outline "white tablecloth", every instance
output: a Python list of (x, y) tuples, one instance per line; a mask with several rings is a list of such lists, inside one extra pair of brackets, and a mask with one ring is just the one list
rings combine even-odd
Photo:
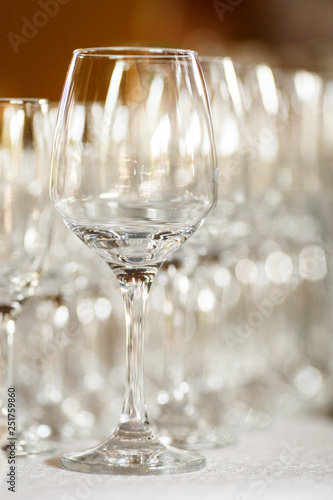
[(265, 430), (241, 432), (237, 443), (227, 448), (204, 451), (207, 461), (206, 467), (200, 471), (184, 474), (164, 476), (110, 476), (76, 473), (64, 470), (60, 465), (60, 457), (63, 451), (72, 451), (84, 448), (86, 443), (77, 443), (66, 444), (56, 456), (31, 459), (17, 459), (16, 468), (17, 473), (15, 493), (8, 491), (5, 481), (0, 486), (0, 500), (14, 499), (19, 500), (114, 500), (171, 500), (261, 500), (333, 500), (333, 420), (321, 417), (308, 416), (278, 420)]

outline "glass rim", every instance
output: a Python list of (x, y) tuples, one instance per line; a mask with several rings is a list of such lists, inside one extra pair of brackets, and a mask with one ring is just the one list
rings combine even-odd
[(17, 98), (13, 97), (11, 98), (0, 98), (0, 104), (17, 105), (21, 106), (27, 104), (44, 105), (49, 103), (49, 100), (45, 98)]
[(217, 55), (200, 55), (199, 58), (200, 61), (204, 61), (206, 62), (218, 60), (216, 61), (222, 61), (225, 59), (231, 59), (231, 57), (230, 56), (226, 56), (222, 55), (221, 56)]
[(98, 57), (112, 59), (134, 59), (165, 58), (167, 59), (173, 57), (198, 57), (198, 53), (195, 50), (187, 49), (170, 48), (131, 46), (112, 46), (108, 47), (102, 47), (80, 48), (73, 51), (73, 56), (84, 57)]

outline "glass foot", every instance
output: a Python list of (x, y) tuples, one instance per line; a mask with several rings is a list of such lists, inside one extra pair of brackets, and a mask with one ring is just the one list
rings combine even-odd
[(0, 449), (7, 450), (12, 449), (15, 444), (15, 457), (33, 456), (41, 454), (47, 454), (55, 452), (59, 449), (59, 445), (47, 437), (42, 437), (38, 434), (38, 430), (34, 431), (30, 429), (25, 431), (18, 431), (13, 436), (9, 436), (8, 431), (4, 424), (4, 420), (0, 419)]
[(195, 453), (176, 449), (165, 445), (156, 438), (144, 439), (121, 439), (114, 436), (105, 442), (93, 448), (80, 452), (76, 452), (68, 454), (63, 457), (61, 462), (64, 467), (72, 471), (101, 474), (129, 474), (142, 475), (183, 473), (198, 470), (204, 467), (205, 463), (205, 458)]
[(161, 442), (168, 445), (187, 450), (201, 450), (228, 446), (235, 442), (236, 438), (234, 434), (222, 427), (212, 427), (204, 418), (199, 417), (193, 405), (172, 399), (167, 404), (159, 405), (155, 408), (154, 415), (154, 426)]
[(33, 456), (41, 454), (45, 454), (54, 453), (60, 447), (55, 442), (47, 438), (41, 438), (28, 432), (17, 433), (16, 446), (15, 453), (16, 457)]
[(171, 428), (163, 428), (159, 427), (158, 432), (160, 439), (164, 444), (191, 451), (209, 449), (228, 446), (232, 444), (236, 441), (236, 435), (223, 429), (197, 428), (199, 429), (193, 430), (185, 429), (185, 431), (176, 427)]

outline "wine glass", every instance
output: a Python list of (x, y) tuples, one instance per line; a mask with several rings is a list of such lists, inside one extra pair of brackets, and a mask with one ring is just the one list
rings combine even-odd
[[(52, 211), (48, 196), (51, 128), (48, 119), (48, 104), (47, 100), (29, 99), (0, 99), (0, 310), (0, 415), (3, 420), (8, 419), (8, 395), (13, 393), (13, 342), (16, 319), (20, 313), (25, 300), (32, 295), (38, 283), (50, 237)], [(29, 433), (18, 433), (16, 427), (16, 455), (22, 455), (39, 453), (49, 449), (48, 443)]]
[[(323, 82), (319, 75), (303, 70), (292, 71), (278, 70), (266, 64), (260, 64), (243, 71), (242, 79), (247, 90), (247, 115), (249, 127), (256, 141), (247, 144), (248, 160), (249, 214), (252, 227), (250, 243), (251, 247), (250, 259), (257, 264), (258, 276), (251, 286), (256, 295), (247, 294), (249, 299), (246, 319), (253, 317), (262, 304), (266, 304), (265, 316), (259, 324), (254, 326), (252, 338), (257, 340), (258, 348), (252, 357), (254, 369), (261, 344), (262, 358), (265, 362), (260, 376), (253, 377), (249, 384), (250, 390), (257, 400), (259, 396), (263, 406), (274, 412), (290, 413), (313, 404), (320, 405), (327, 393), (324, 371), (320, 372), (323, 367), (328, 337), (325, 284), (327, 272), (321, 204), (323, 188), (319, 173), (319, 128), (320, 106)], [(282, 299), (278, 301), (273, 300), (276, 294), (281, 294)]]
[[(194, 292), (199, 286), (195, 274), (205, 265), (205, 279), (209, 279), (211, 266), (217, 267), (220, 255), (231, 245), (227, 232), (230, 221), (236, 220), (243, 203), (243, 179), (242, 158), (240, 147), (244, 126), (244, 107), (241, 94), (240, 83), (236, 75), (233, 61), (229, 58), (211, 57), (201, 57), (200, 62), (204, 74), (211, 107), (219, 166), (219, 199), (213, 215), (205, 225), (180, 252), (169, 258), (164, 268), (166, 276), (165, 292), (167, 305), (172, 304), (172, 315), (166, 306), (164, 343), (165, 350), (163, 378), (160, 391), (157, 396), (154, 419), (160, 438), (167, 443), (187, 449), (200, 449), (218, 447), (229, 445), (235, 441), (235, 435), (223, 426), (211, 421), (212, 414), (220, 414), (219, 399), (216, 390), (211, 390), (208, 385), (204, 388), (205, 402), (201, 404), (200, 393), (190, 379), (194, 372), (202, 387), (207, 374), (211, 373), (216, 385), (217, 378), (226, 380), (225, 367), (225, 357), (219, 348), (222, 335), (219, 327), (214, 329), (213, 322), (208, 321), (208, 310), (211, 318), (215, 313), (215, 325), (222, 310), (222, 302), (212, 291), (207, 302), (200, 311), (200, 298), (197, 292), (195, 299), (199, 305), (196, 310), (195, 326), (191, 325), (191, 358), (184, 355), (187, 348), (186, 336), (188, 304), (193, 298)], [(207, 364), (207, 350), (217, 353), (218, 362), (214, 365), (211, 356)], [(221, 384), (226, 393), (226, 383)], [(203, 406), (206, 412), (204, 417)]]
[(62, 459), (63, 466), (71, 470), (100, 473), (151, 474), (186, 472), (201, 468), (206, 460), (199, 455), (165, 446), (155, 436), (148, 419), (145, 401), (143, 377), (143, 336), (148, 295), (154, 278), (161, 264), (186, 241), (202, 224), (215, 205), (217, 196), (215, 151), (208, 100), (200, 65), (195, 52), (177, 49), (134, 48), (87, 48), (74, 51), (60, 103), (55, 135), (52, 165), (51, 199), (56, 211), (70, 229), (87, 245), (103, 258), (118, 279), (125, 303), (127, 347), (126, 352), (126, 384), (124, 401), (119, 423), (110, 439), (94, 448), (81, 452), (65, 455)]
[[(80, 439), (89, 437), (93, 428), (95, 433), (101, 421), (96, 421), (104, 404), (101, 394), (105, 394), (102, 382), (103, 378), (103, 366), (99, 354), (103, 340), (103, 331), (96, 339), (97, 331), (101, 329), (99, 322), (98, 313), (103, 316), (103, 300), (98, 301), (97, 294), (105, 273), (105, 266), (99, 257), (81, 242), (63, 223), (57, 216), (52, 227), (52, 236), (42, 277), (37, 290), (27, 309), (20, 317), (17, 326), (17, 342), (20, 342), (19, 335), (29, 328), (29, 336), (24, 337), (24, 349), (15, 351), (17, 364), (16, 383), (17, 390), (20, 395), (20, 407), (31, 408), (29, 415), (33, 420), (33, 427), (28, 428), (54, 440), (65, 439)], [(48, 102), (48, 114), (53, 137), (58, 108), (58, 102)], [(89, 315), (91, 300), (97, 301), (92, 308), (96, 314), (93, 321)], [(100, 387), (96, 387), (96, 378), (89, 384), (93, 377), (92, 373), (99, 377)], [(38, 401), (37, 405), (31, 405), (32, 399)], [(111, 304), (105, 297), (106, 307)], [(89, 371), (86, 370), (88, 356), (89, 362)]]

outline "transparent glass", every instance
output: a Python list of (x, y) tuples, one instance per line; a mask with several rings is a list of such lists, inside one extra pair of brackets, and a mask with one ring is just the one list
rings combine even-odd
[[(252, 345), (243, 346), (244, 363), (252, 368), (248, 373), (248, 390), (253, 401), (259, 401), (261, 408), (270, 413), (290, 413), (313, 406), (321, 406), (328, 397), (327, 372), (324, 360), (330, 334), (327, 324), (327, 261), (322, 200), (328, 201), (323, 194), (325, 183), (320, 175), (320, 124), (323, 83), (320, 75), (303, 70), (292, 71), (278, 70), (266, 64), (261, 64), (238, 71), (245, 90), (247, 124), (250, 134), (243, 150), (246, 154), (248, 195), (247, 203), (249, 224), (247, 265), (255, 271), (251, 280), (245, 283), (243, 270), (238, 273), (238, 279), (246, 290), (245, 323), (266, 303), (266, 309), (261, 322), (252, 329), (251, 336)], [(260, 353), (264, 363), (260, 374), (256, 357)], [(275, 301), (274, 293), (280, 293), (284, 299)]]
[(110, 439), (95, 448), (63, 456), (62, 463), (66, 468), (84, 472), (150, 474), (185, 472), (201, 468), (206, 460), (201, 456), (167, 447), (155, 436), (148, 419), (144, 391), (143, 371), (144, 327), (149, 290), (159, 267), (174, 252), (200, 227), (215, 205), (217, 193), (216, 178), (216, 161), (209, 105), (203, 77), (196, 53), (191, 51), (167, 49), (125, 48), (84, 49), (75, 51), (68, 73), (60, 103), (56, 127), (52, 166), (51, 199), (56, 211), (68, 227), (87, 245), (105, 260), (119, 281), (125, 304), (127, 345), (126, 354), (126, 385), (124, 401), (119, 423)]
[[(210, 101), (219, 167), (219, 199), (214, 213), (202, 230), (192, 238), (190, 244), (183, 248), (181, 258), (177, 255), (169, 260), (170, 268), (176, 267), (176, 275), (169, 278), (166, 288), (166, 295), (172, 295), (172, 300), (167, 296), (167, 301), (177, 304), (175, 311), (166, 323), (165, 348), (165, 365), (162, 389), (158, 395), (155, 413), (155, 422), (160, 436), (165, 442), (187, 449), (202, 449), (230, 445), (235, 441), (235, 437), (221, 421), (225, 409), (219, 401), (225, 394), (219, 398), (216, 389), (211, 390), (207, 382), (204, 392), (204, 403), (201, 403), (200, 393), (196, 379), (203, 387), (203, 380), (207, 380), (207, 373), (211, 373), (214, 379), (226, 380), (228, 371), (224, 354), (218, 347), (223, 335), (221, 329), (213, 326), (212, 316), (216, 315), (213, 322), (217, 323), (223, 309), (223, 303), (212, 293), (212, 284), (206, 283), (204, 291), (210, 286), (210, 302), (208, 309), (200, 310), (199, 287), (195, 275), (205, 264), (204, 279), (209, 280), (209, 268), (213, 263), (218, 264), (223, 252), (231, 247), (232, 251), (236, 256), (236, 245), (231, 242), (226, 230), (232, 221), (238, 218), (242, 210), (244, 171), (242, 167), (241, 146), (244, 134), (244, 107), (240, 85), (232, 59), (204, 57), (200, 59)], [(184, 282), (184, 277), (192, 296), (197, 290), (195, 326), (191, 327), (191, 364), (185, 353), (188, 348), (185, 341), (186, 317), (186, 307), (178, 308), (186, 294), (179, 288)], [(214, 357), (206, 355), (209, 349), (219, 359), (216, 364), (211, 363)], [(221, 385), (226, 389), (224, 381)]]
[[(15, 321), (21, 311), (23, 303), (32, 295), (38, 283), (50, 237), (52, 211), (48, 196), (50, 157), (51, 129), (48, 119), (48, 104), (47, 100), (29, 99), (0, 99), (0, 418), (5, 421), (8, 417), (8, 389), (13, 387), (13, 348)], [(16, 455), (33, 454), (48, 451), (53, 444), (42, 441), (31, 433), (18, 432), (16, 427)]]

